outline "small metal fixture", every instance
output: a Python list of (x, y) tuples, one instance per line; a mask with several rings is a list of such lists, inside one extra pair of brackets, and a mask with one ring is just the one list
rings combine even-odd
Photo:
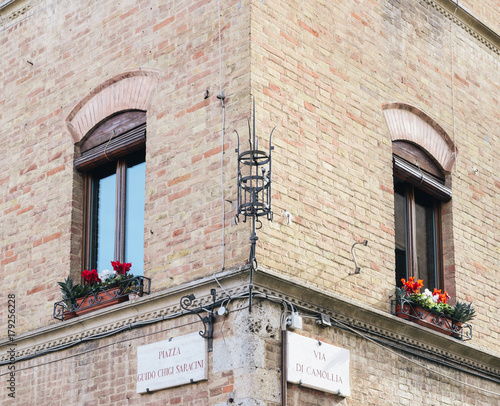
[[(208, 339), (208, 351), (211, 352), (213, 348), (213, 332), (214, 328), (215, 314), (214, 310), (216, 299), (216, 289), (211, 289), (210, 293), (212, 297), (212, 303), (209, 310), (201, 306), (196, 308), (190, 308), (190, 307), (195, 299), (195, 295), (193, 294), (188, 295), (184, 296), (180, 299), (180, 307), (190, 314), (195, 314), (199, 317), (203, 324), (205, 330), (198, 332), (202, 337)], [(208, 312), (207, 316), (203, 317), (199, 314), (204, 312)]]
[(247, 151), (240, 152), (240, 136), (235, 129), (238, 139), (238, 146), (235, 151), (238, 155), (238, 183), (237, 198), (238, 210), (235, 221), (238, 223), (240, 214), (243, 216), (243, 222), (247, 222), (247, 218), (251, 218), (252, 222), (252, 232), (250, 237), (251, 247), (249, 259), (250, 269), (249, 298), (249, 310), (251, 313), (252, 300), (253, 278), (253, 272), (257, 269), (256, 250), (256, 243), (258, 239), (256, 231), (262, 227), (262, 223), (259, 218), (264, 216), (271, 222), (273, 218), (273, 213), (271, 209), (271, 152), (274, 148), (272, 145), (272, 136), (274, 127), (269, 137), (269, 154), (263, 151), (258, 149), (258, 139), (256, 135), (255, 98), (253, 100), (253, 114), (252, 118), (253, 126), (248, 119), (249, 139), (248, 137), (249, 147)]
[(354, 273), (349, 273), (349, 275), (353, 275), (361, 273), (360, 272), (360, 268), (357, 262), (356, 257), (354, 251), (354, 247), (359, 244), (362, 244), (363, 246), (367, 246), (368, 244), (368, 240), (365, 240), (361, 243), (362, 242), (357, 242), (352, 245), (351, 249), (351, 253), (353, 257), (353, 259), (355, 263), (355, 269)]
[(332, 326), (330, 317), (327, 315), (323, 313), (322, 312), (319, 316), (318, 314), (318, 318), (316, 321), (317, 324), (326, 327), (326, 326), (330, 327)]

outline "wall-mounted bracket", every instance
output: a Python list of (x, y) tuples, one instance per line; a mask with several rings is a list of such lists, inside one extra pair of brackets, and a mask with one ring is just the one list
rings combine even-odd
[[(212, 304), (210, 305), (210, 309), (205, 308), (201, 306), (194, 308), (190, 308), (195, 300), (195, 295), (193, 294), (188, 295), (184, 296), (180, 299), (180, 304), (181, 308), (187, 312), (187, 314), (196, 314), (200, 319), (203, 324), (204, 330), (199, 332), (200, 335), (208, 340), (208, 350), (210, 353), (213, 349), (213, 334), (215, 318), (215, 313), (214, 311), (216, 299), (216, 289), (211, 289), (210, 293), (212, 297)], [(203, 317), (199, 314), (205, 312), (209, 314)]]
[(351, 253), (353, 257), (353, 261), (355, 262), (355, 270), (353, 273), (349, 273), (349, 275), (352, 275), (359, 274), (361, 269), (358, 264), (356, 258), (354, 251), (354, 247), (359, 244), (362, 244), (363, 246), (367, 246), (368, 244), (368, 240), (365, 240), (361, 243), (362, 242), (357, 242), (352, 245), (351, 249)]
[(272, 167), (271, 152), (274, 148), (272, 144), (272, 136), (274, 129), (270, 132), (269, 141), (268, 152), (259, 149), (258, 140), (256, 133), (255, 98), (253, 104), (252, 125), (248, 119), (248, 150), (244, 151), (240, 151), (240, 136), (235, 129), (238, 144), (235, 151), (238, 156), (238, 180), (237, 199), (238, 209), (234, 222), (239, 223), (239, 216), (242, 215), (244, 223), (249, 217), (252, 221), (252, 230), (250, 238), (251, 245), (249, 258), (250, 270), (249, 297), (249, 310), (251, 313), (252, 305), (253, 273), (257, 268), (256, 249), (256, 245), (258, 238), (256, 231), (262, 227), (262, 222), (259, 217), (264, 217), (271, 222), (273, 219), (273, 213), (271, 207), (271, 181)]

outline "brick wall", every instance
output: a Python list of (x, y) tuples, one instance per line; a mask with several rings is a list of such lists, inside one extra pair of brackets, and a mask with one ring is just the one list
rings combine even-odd
[[(154, 292), (214, 272), (222, 267), (222, 239), (221, 154), (222, 107), (216, 96), (219, 92), (218, 2), (132, 1), (117, 2), (110, 1), (72, 2), (70, 6), (62, 2), (45, 0), (37, 2), (17, 2), (5, 10), (6, 15), (27, 3), (31, 6), (24, 14), (3, 23), (1, 33), (0, 106), (2, 158), (0, 168), (2, 228), (1, 267), (0, 281), (4, 294), (15, 292), (18, 296), (19, 332), (51, 323), (51, 306), (60, 296), (56, 282), (64, 279), (69, 273), (77, 280), (81, 269), (82, 200), (82, 176), (73, 168), (74, 140), (65, 122), (75, 105), (110, 78), (128, 70), (147, 69), (160, 72), (147, 114), (147, 174), (145, 228), (145, 274), (153, 279)], [(248, 40), (249, 2), (224, 2), (221, 19), (222, 41), (222, 86), (226, 91), (226, 139), (224, 143), (224, 188), (226, 203), (226, 258), (228, 266), (244, 261), (248, 254), (248, 237), (244, 226), (231, 227), (235, 184), (234, 123), (244, 123), (249, 111), (249, 47)]]
[[(480, 313), (474, 323), (476, 343), (494, 350), (500, 327), (494, 316), (498, 289), (491, 282), (498, 271), (498, 179), (499, 165), (496, 128), (500, 118), (498, 111), (498, 55), (461, 28), (451, 22), (427, 2), (305, 2), (256, 2), (252, 15), (252, 92), (262, 95), (258, 115), (265, 128), (276, 126), (274, 165), (274, 210), (278, 219), (261, 230), (260, 264), (384, 310), (389, 310), (389, 297), (394, 291), (394, 232), (391, 140), (380, 106), (385, 102), (400, 101), (417, 106), (436, 120), (456, 143), (459, 152), (456, 165), (446, 179), (453, 189), (453, 201), (444, 205), (444, 260), (447, 289), (459, 299), (473, 301)], [(351, 244), (364, 239), (369, 241), (368, 247), (357, 250), (357, 258), (362, 270), (359, 276), (347, 276), (355, 269), (350, 252)], [(291, 212), (293, 224), (288, 225), (280, 215), (284, 211)], [(492, 1), (481, 9), (494, 8)]]
[[(0, 186), (1, 240), (0, 253), (0, 298), (16, 293), (17, 335), (60, 323), (51, 318), (53, 303), (61, 298), (56, 282), (81, 271), (82, 177), (73, 167), (75, 141), (65, 122), (72, 109), (90, 92), (121, 72), (142, 69), (160, 72), (147, 114), (147, 172), (145, 222), (145, 276), (152, 278), (152, 290), (159, 295), (166, 288), (188, 284), (218, 272), (223, 264), (222, 241), (221, 152), (224, 148), (223, 181), (226, 202), (225, 259), (227, 268), (244, 265), (249, 253), (249, 224), (234, 225), (236, 190), (235, 128), (245, 137), (252, 95), (256, 98), (258, 136), (266, 141), (274, 125), (273, 180), (274, 223), (266, 223), (258, 233), (257, 257), (259, 266), (282, 276), (387, 313), (394, 288), (394, 215), (391, 141), (381, 104), (396, 100), (416, 106), (434, 118), (455, 141), (460, 155), (446, 181), (453, 189), (453, 200), (445, 205), (445, 264), (448, 290), (462, 300), (473, 301), (477, 309), (473, 347), (496, 353), (500, 326), (497, 319), (499, 290), (494, 282), (499, 270), (499, 174), (498, 50), (486, 46), (459, 25), (455, 25), (427, 1), (221, 1), (222, 45), (222, 86), (226, 95), (226, 135), (222, 144), (222, 109), (219, 99), (218, 3), (214, 1), (72, 1), (18, 1), (2, 11), (0, 31)], [(255, 353), (237, 353), (241, 364), (212, 367), (209, 382), (162, 392), (150, 399), (135, 394), (135, 346), (169, 337), (166, 332), (126, 344), (135, 331), (99, 341), (95, 350), (86, 355), (93, 343), (18, 364), (33, 367), (18, 374), (19, 404), (93, 404), (99, 396), (101, 404), (225, 404), (232, 389), (247, 403), (256, 398), (269, 405), (279, 404), (279, 310), (269, 307), (257, 316), (242, 316), (235, 328), (232, 319), (217, 322), (216, 345), (223, 360), (227, 346), (250, 342), (260, 347)], [(489, 404), (485, 394), (463, 389), (417, 368), (340, 329), (323, 330), (307, 321), (303, 333), (352, 350), (353, 404), (392, 404), (387, 399), (397, 398), (400, 404)], [(339, 398), (289, 384), (289, 404), (340, 404)], [(494, 28), (500, 11), (493, 0), (480, 3), (465, 3), (473, 13)], [(361, 274), (348, 276), (355, 268), (349, 252), (354, 241), (369, 240), (369, 245), (357, 250)], [(494, 391), (490, 382), (442, 368), (459, 379)], [(7, 305), (0, 307), (0, 325), (6, 326)], [(179, 333), (193, 331), (176, 323), (167, 324)], [(283, 210), (292, 214), (289, 225), (282, 214)], [(68, 356), (76, 356), (50, 364), (42, 363)], [(304, 288), (304, 301), (315, 294)], [(142, 332), (158, 331), (155, 326)]]

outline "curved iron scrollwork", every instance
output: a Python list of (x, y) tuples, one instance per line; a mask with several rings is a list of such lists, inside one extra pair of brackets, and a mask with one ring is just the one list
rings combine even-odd
[[(216, 289), (211, 289), (210, 293), (212, 297), (212, 303), (209, 310), (201, 306), (195, 308), (191, 308), (196, 298), (194, 294), (183, 296), (180, 300), (180, 307), (184, 310), (189, 314), (196, 314), (200, 319), (203, 324), (204, 331), (199, 331), (199, 333), (202, 337), (208, 339), (208, 351), (212, 351), (213, 345), (213, 330), (215, 318), (214, 307), (215, 309), (216, 295)], [(207, 312), (209, 314), (203, 317), (200, 313), (204, 313)]]

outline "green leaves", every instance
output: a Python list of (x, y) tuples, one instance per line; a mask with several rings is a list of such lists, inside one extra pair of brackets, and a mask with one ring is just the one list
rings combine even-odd
[(461, 322), (466, 322), (470, 320), (476, 316), (476, 312), (474, 307), (473, 307), (472, 303), (469, 303), (457, 301), (456, 306), (455, 304), (454, 312), (452, 316), (456, 321)]
[(76, 299), (78, 296), (80, 285), (74, 284), (72, 279), (68, 276), (64, 282), (58, 282), (61, 290), (63, 300), (68, 308), (69, 309), (73, 308), (76, 304)]

